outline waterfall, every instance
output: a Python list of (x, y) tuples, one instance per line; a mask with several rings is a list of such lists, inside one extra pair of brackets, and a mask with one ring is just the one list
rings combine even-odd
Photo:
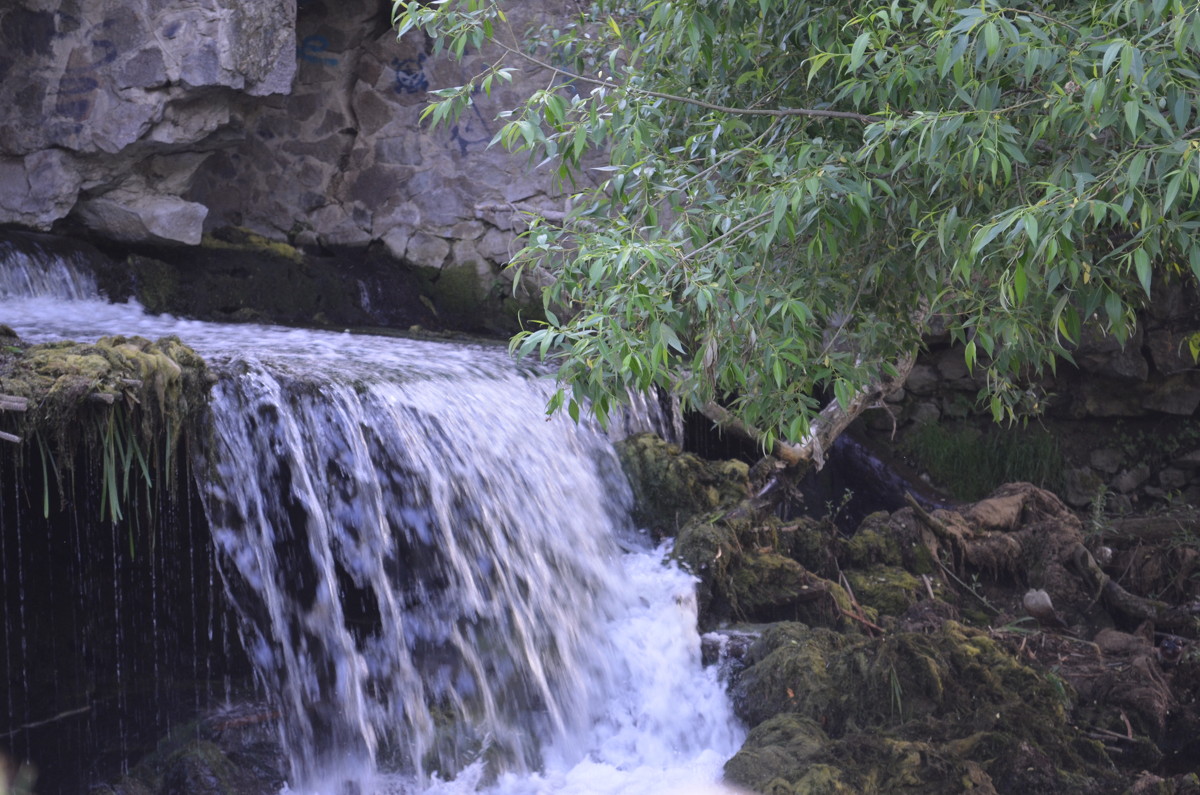
[[(195, 466), (228, 595), (238, 609), (243, 645), (280, 720), (280, 737), (291, 763), (288, 791), (295, 793), (467, 793), (481, 788), (504, 794), (718, 792), (721, 766), (743, 739), (715, 670), (701, 668), (693, 582), (628, 524), (630, 493), (605, 434), (543, 413), (552, 380), (536, 368), (513, 363), (501, 346), (453, 344), (249, 325), (225, 326), (144, 315), (137, 305), (78, 300), (68, 313), (55, 298), (8, 299), (0, 317), (26, 339), (93, 338), (105, 334), (178, 335), (207, 359), (220, 377), (212, 395), (212, 439)], [(654, 420), (636, 417), (621, 425), (634, 429)]]
[(88, 252), (78, 247), (64, 247), (54, 238), (37, 235), (0, 236), (0, 299), (45, 297), (68, 300), (98, 297), (96, 282), (88, 265)]

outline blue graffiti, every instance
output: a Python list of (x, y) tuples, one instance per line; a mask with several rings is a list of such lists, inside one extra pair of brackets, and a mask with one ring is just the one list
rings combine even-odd
[(329, 41), (325, 36), (313, 34), (304, 38), (297, 50), (298, 57), (307, 62), (325, 65), (338, 65), (338, 58), (320, 54), (327, 51), (330, 45)]
[(472, 103), (469, 110), (464, 113), (450, 131), (451, 139), (460, 147), (460, 154), (466, 155), (470, 146), (485, 145), (491, 140), (492, 132), (489, 125), (480, 110), (477, 104)]
[(397, 94), (405, 93), (410, 94), (423, 93), (429, 89), (429, 81), (424, 69), (424, 65), (427, 59), (427, 55), (421, 54), (417, 58), (399, 59), (394, 59), (391, 64), (395, 71), (396, 80), (394, 89)]
[[(93, 39), (90, 43), (93, 51), (91, 59), (81, 63), (70, 63), (59, 80), (55, 109), (56, 113), (78, 122), (83, 121), (90, 116), (92, 108), (91, 94), (99, 88), (100, 83), (92, 74), (101, 67), (111, 63), (117, 58), (118, 52), (114, 43), (107, 39)], [(92, 35), (97, 31), (111, 26), (113, 21), (107, 21), (93, 27), (87, 35)], [(71, 61), (77, 61), (72, 56)]]

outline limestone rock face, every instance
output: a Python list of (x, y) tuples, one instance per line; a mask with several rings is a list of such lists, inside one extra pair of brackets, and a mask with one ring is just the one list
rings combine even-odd
[[(465, 83), (494, 53), (478, 52), (461, 64), (433, 56), (419, 33), (398, 40), (390, 24), (389, 0), (20, 0), (11, 0), (0, 8), (0, 222), (47, 230), (65, 218), (105, 238), (135, 243), (194, 245), (214, 229), (239, 228), (294, 245), (326, 249), (376, 249), (419, 274), (439, 315), (477, 316), (479, 302), (515, 315), (513, 283), (502, 267), (515, 249), (525, 210), (562, 210), (550, 173), (488, 145), (498, 128), (494, 115), (554, 76), (523, 67), (515, 84), (499, 83), (452, 125), (432, 129), (419, 121), (434, 89)], [(523, 30), (561, 13), (560, 0), (545, 0), (508, 10), (512, 28)], [(537, 291), (521, 284), (516, 295), (527, 298)]]
[[(487, 146), (498, 129), (495, 114), (535, 86), (543, 87), (551, 76), (523, 67), (517, 84), (496, 83), (490, 96), (480, 93), (472, 107), (452, 125), (432, 129), (419, 121), (433, 90), (465, 83), (493, 57), (486, 51), (461, 64), (432, 56), (423, 37), (414, 33), (399, 41), (389, 23), (391, 3), (378, 0), (308, 0), (300, 3), (297, 31), (298, 72), (292, 92), (268, 102), (239, 98), (232, 111), (245, 135), (235, 144), (218, 152), (200, 169), (186, 198), (210, 208), (206, 227), (240, 226), (273, 239), (287, 238), (293, 245), (332, 248), (378, 246), (422, 275), (431, 301), (444, 321), (478, 315), (482, 306), (497, 311), (512, 300), (513, 286), (501, 267), (508, 262), (525, 210), (561, 208), (550, 174), (527, 166), (524, 158)], [(556, 11), (554, 1), (521, 5), (508, 11), (513, 29), (524, 29)]]
[[(124, 209), (125, 221), (117, 222), (95, 205), (82, 221), (102, 219), (99, 231), (109, 232), (113, 223), (127, 234), (141, 225), (153, 235), (188, 243), (198, 242), (206, 212), (182, 204), (176, 190), (161, 190), (148, 179), (147, 160), (201, 142), (219, 127), (221, 114), (211, 112), (228, 95), (262, 96), (289, 90), (295, 69), (295, 8), (293, 0), (185, 0), (177, 3), (158, 0), (97, 0), (85, 4), (39, 0), (17, 0), (0, 7), (0, 211), (0, 221), (45, 229), (83, 203), (101, 201), (111, 192), (124, 192), (107, 202)], [(197, 114), (208, 119), (196, 124)]]

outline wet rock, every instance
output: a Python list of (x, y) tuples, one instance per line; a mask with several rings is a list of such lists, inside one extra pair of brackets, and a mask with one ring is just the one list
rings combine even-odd
[(672, 536), (694, 516), (731, 508), (748, 495), (748, 469), (744, 463), (735, 461), (715, 462), (706, 461), (693, 454), (685, 453), (653, 434), (638, 434), (620, 442), (617, 451), (634, 493), (635, 503), (632, 520), (639, 526), (649, 530), (657, 537)]
[(287, 764), (280, 747), (274, 723), (277, 714), (264, 706), (247, 704), (228, 708), (176, 731), (172, 738), (163, 741), (155, 753), (140, 762), (119, 781), (93, 788), (90, 795), (276, 795), (284, 785)]

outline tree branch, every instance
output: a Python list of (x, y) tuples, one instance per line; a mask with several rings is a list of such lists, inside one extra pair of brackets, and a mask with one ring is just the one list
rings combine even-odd
[(660, 99), (691, 105), (732, 115), (766, 116), (773, 117), (795, 117), (838, 118), (870, 123), (880, 121), (881, 117), (854, 112), (798, 108), (740, 108), (715, 104), (694, 98), (626, 86), (607, 80), (580, 75), (555, 66), (496, 39), (492, 41), (507, 52), (522, 58), (538, 66), (570, 79), (594, 85), (618, 90), (622, 89)]
[[(809, 433), (800, 443), (792, 444), (777, 439), (769, 452), (792, 468), (815, 465), (818, 470), (824, 466), (826, 452), (837, 438), (863, 411), (889, 396), (902, 387), (915, 362), (915, 350), (898, 362), (897, 375), (892, 378), (882, 378), (864, 387), (855, 393), (848, 406), (844, 408), (835, 400), (824, 407), (810, 425)], [(701, 410), (703, 414), (724, 430), (730, 431), (761, 444), (765, 437), (761, 431), (743, 422), (726, 409), (714, 402), (708, 402)]]

